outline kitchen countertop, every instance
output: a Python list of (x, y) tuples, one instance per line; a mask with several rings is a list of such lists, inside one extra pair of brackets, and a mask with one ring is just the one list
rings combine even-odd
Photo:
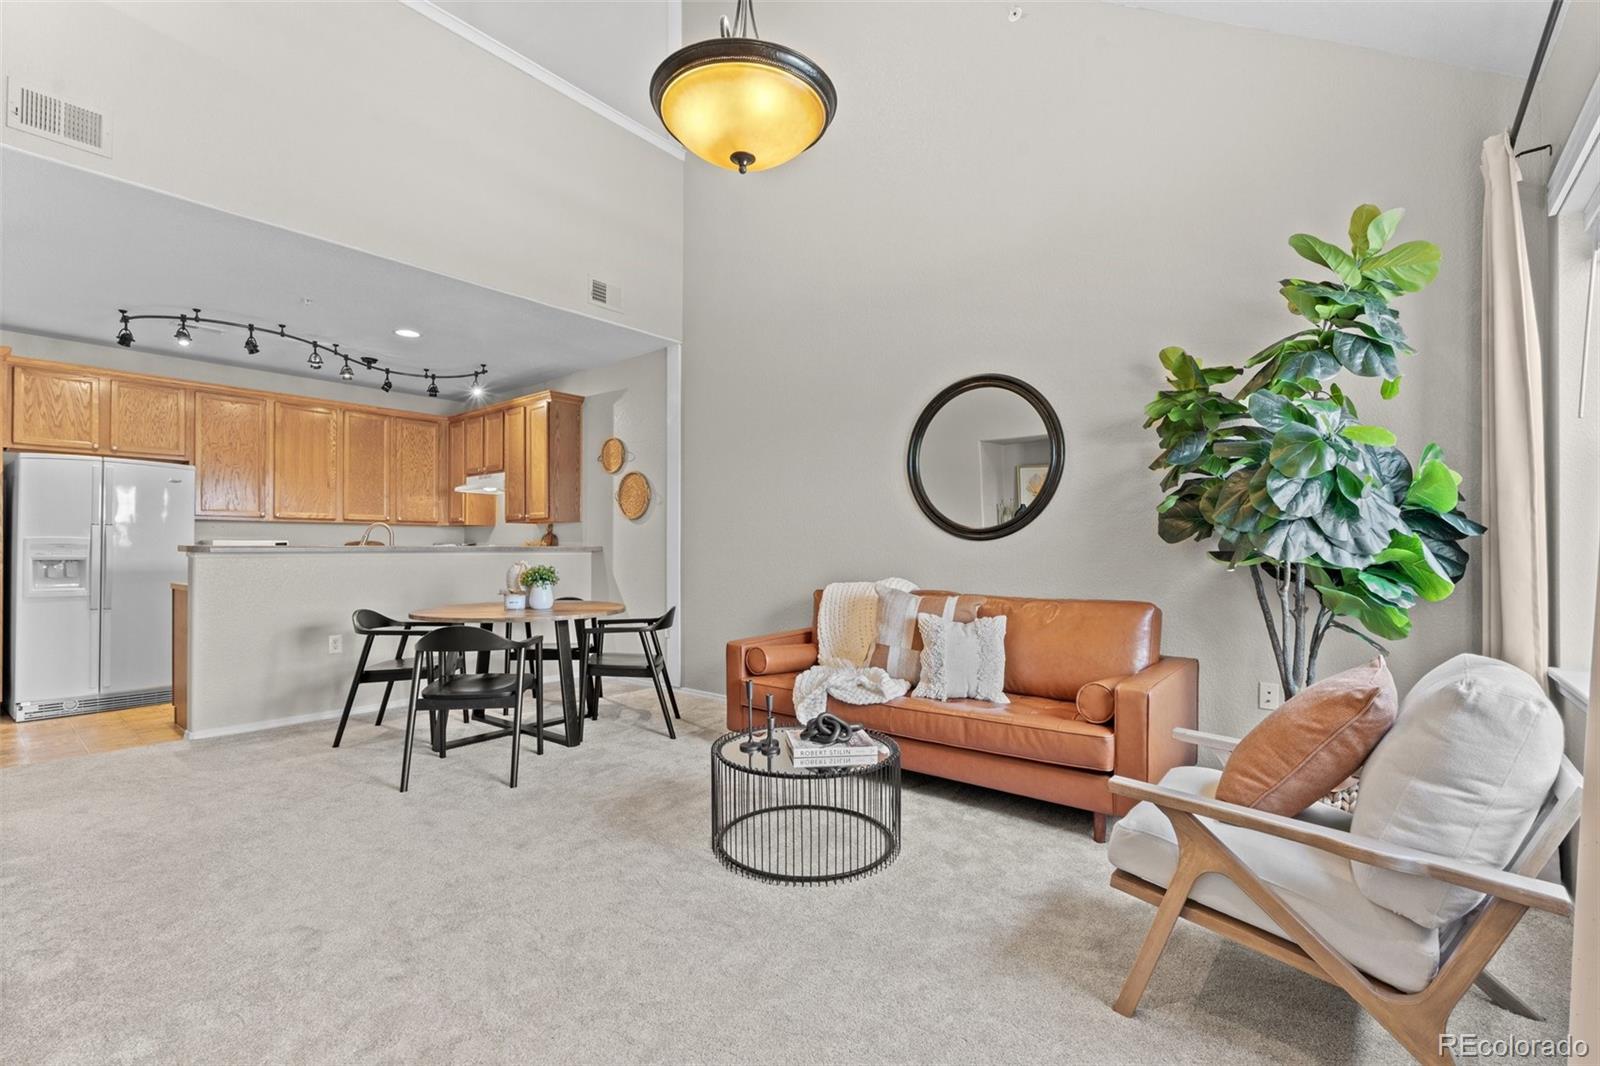
[(345, 554), (379, 555), (398, 554), (460, 554), (483, 553), (523, 554), (536, 553), (595, 553), (603, 550), (597, 546), (580, 545), (536, 546), (510, 545), (445, 545), (356, 546), (316, 545), (260, 546), (186, 545), (178, 547), (180, 552), (193, 555), (278, 555)]

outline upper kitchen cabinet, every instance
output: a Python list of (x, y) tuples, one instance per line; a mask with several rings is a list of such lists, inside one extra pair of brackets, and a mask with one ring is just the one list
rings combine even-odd
[(485, 413), (482, 417), (482, 436), (483, 440), (482, 467), (480, 473), (497, 473), (505, 470), (505, 425), (506, 413), (503, 409)]
[(394, 440), (394, 521), (411, 524), (438, 524), (445, 521), (444, 495), (450, 488), (444, 485), (445, 461), (445, 424), (439, 421), (397, 417), (391, 423)]
[(581, 518), (581, 421), (583, 397), (569, 394), (546, 392), (533, 395), (505, 413), (512, 420), (506, 433), (508, 448), (519, 442), (515, 458), (508, 454), (506, 465), (506, 497), (507, 521), (538, 523), (569, 523)]
[(467, 476), (502, 472), (505, 468), (505, 410), (497, 410), (467, 415), (459, 418), (463, 428), (464, 472)]
[(198, 390), (194, 394), (196, 493), (196, 515), (204, 517), (267, 518), (269, 513), (270, 425), (270, 401), (264, 397)]
[(109, 452), (117, 456), (172, 460), (188, 459), (190, 451), (189, 390), (181, 385), (167, 382), (111, 377), (105, 385)]
[(278, 400), (274, 405), (273, 450), (273, 516), (279, 519), (294, 520), (336, 521), (340, 519), (340, 410), (332, 405), (291, 403)]
[(101, 406), (102, 376), (72, 368), (50, 369), (14, 363), (11, 367), (10, 442), (15, 448), (98, 452), (101, 446)]
[(463, 483), (468, 475), (467, 464), (468, 423), (472, 419), (458, 418), (448, 423), (448, 467), (445, 491), (449, 524), (480, 526), (494, 525), (496, 518), (494, 497), (489, 495), (456, 493), (452, 488)]
[(391, 418), (380, 413), (350, 409), (344, 412), (342, 442), (342, 511), (344, 520), (352, 522), (388, 521), (393, 518), (391, 503)]

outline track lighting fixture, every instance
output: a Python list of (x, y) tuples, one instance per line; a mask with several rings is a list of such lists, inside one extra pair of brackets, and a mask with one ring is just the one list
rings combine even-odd
[[(351, 356), (341, 352), (339, 344), (328, 344), (289, 333), (285, 324), (280, 323), (276, 329), (279, 337), (301, 343), (311, 348), (306, 364), (313, 370), (322, 370), (325, 364), (324, 347), (342, 363), (337, 374), (342, 382), (354, 382), (356, 363), (366, 370), (382, 373), (385, 377), (380, 387), (386, 392), (393, 391), (393, 377), (427, 380), (429, 397), (439, 395), (438, 381), (472, 379), (472, 397), (480, 398), (485, 394), (480, 379), (487, 374), (487, 364), (480, 363), (475, 371), (441, 375), (427, 368), (419, 372), (386, 366), (374, 355)], [(203, 318), (200, 308), (194, 308), (192, 314), (131, 314), (125, 309), (118, 309), (119, 328), (114, 338), (120, 346), (131, 347), (135, 340), (129, 324), (135, 320), (175, 321), (179, 324), (173, 336), (180, 346), (187, 347), (194, 343), (188, 324), (229, 327), (246, 331), (243, 347), (248, 355), (255, 356), (261, 352), (253, 323)], [(271, 335), (271, 327), (264, 327), (266, 334)]]

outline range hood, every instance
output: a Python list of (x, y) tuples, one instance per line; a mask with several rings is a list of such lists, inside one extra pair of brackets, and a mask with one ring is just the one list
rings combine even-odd
[(463, 484), (455, 486), (454, 491), (458, 493), (488, 495), (503, 495), (505, 490), (505, 478), (503, 473), (493, 473), (468, 476)]

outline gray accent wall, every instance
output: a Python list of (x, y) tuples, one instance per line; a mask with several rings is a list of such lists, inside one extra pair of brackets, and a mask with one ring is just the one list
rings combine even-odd
[[(1520, 81), (1358, 49), (1099, 4), (1029, 4), (1015, 24), (1003, 4), (762, 4), (762, 33), (816, 58), (839, 87), (839, 114), (819, 145), (784, 168), (743, 178), (690, 159), (685, 175), (684, 506), (685, 684), (720, 692), (727, 639), (808, 624), (812, 589), (828, 581), (890, 577), (977, 593), (1149, 599), (1164, 609), (1164, 651), (1201, 659), (1203, 727), (1238, 733), (1257, 721), (1256, 682), (1275, 677), (1248, 579), (1210, 562), (1199, 545), (1167, 546), (1155, 535), (1158, 477), (1145, 468), (1157, 450), (1141, 410), (1162, 382), (1156, 351), (1179, 343), (1209, 362), (1239, 361), (1296, 325), (1277, 294), (1279, 279), (1311, 270), (1285, 244), (1296, 230), (1341, 238), (1351, 209), (1363, 201), (1408, 208), (1402, 237), (1433, 239), (1445, 252), (1440, 280), (1399, 307), (1420, 354), (1407, 362), (1401, 397), (1382, 403), (1374, 381), (1353, 388), (1363, 413), (1394, 428), (1410, 455), (1436, 440), (1464, 476), (1469, 509), (1478, 494), (1480, 143), (1511, 121)], [(905, 442), (920, 409), (945, 384), (986, 370), (1014, 374), (1036, 385), (1058, 409), (1068, 441), (1065, 479), (1046, 513), (1012, 538), (975, 544), (943, 534), (918, 512), (903, 475)], [(1477, 581), (1471, 575), (1450, 602), (1419, 608), (1414, 636), (1393, 646), (1393, 668), (1403, 689), (1435, 663), (1479, 644)], [(1335, 635), (1323, 651), (1324, 674), (1353, 665), (1369, 654), (1363, 644)], [(708, 36), (725, 5), (687, 4), (685, 40)]]

